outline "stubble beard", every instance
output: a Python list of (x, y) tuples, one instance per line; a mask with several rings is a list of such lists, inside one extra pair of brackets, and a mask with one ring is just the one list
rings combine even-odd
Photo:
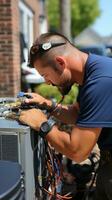
[(71, 88), (73, 84), (67, 82), (66, 81), (63, 85), (58, 87), (59, 90), (63, 96), (68, 94), (71, 89)]

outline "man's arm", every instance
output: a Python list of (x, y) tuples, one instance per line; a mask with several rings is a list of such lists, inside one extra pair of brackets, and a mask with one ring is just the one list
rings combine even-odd
[[(95, 145), (97, 141), (101, 131), (101, 128), (83, 128), (75, 126), (72, 131), (71, 134), (69, 134), (63, 131), (58, 130), (57, 126), (54, 126), (50, 132), (46, 135), (46, 138), (51, 145), (59, 152), (65, 155), (69, 158), (76, 161), (76, 162), (80, 162), (86, 159)], [(48, 120), (47, 119), (46, 115), (40, 110), (36, 109), (29, 109), (31, 110), (24, 111), (20, 113), (20, 115), (19, 119), (22, 123), (27, 124), (37, 131), (39, 130), (42, 123)]]
[(66, 106), (58, 105), (54, 112), (52, 112), (52, 116), (53, 115), (61, 121), (61, 122), (69, 124), (75, 124), (76, 122), (79, 110), (79, 106), (77, 102), (71, 105)]
[[(75, 124), (77, 117), (79, 109), (79, 107), (78, 103), (74, 103), (73, 105), (63, 106), (61, 104), (57, 106), (57, 107), (53, 113), (52, 111), (52, 115), (53, 115), (62, 122), (64, 123)], [(43, 105), (47, 107), (48, 107), (49, 110), (52, 106), (52, 101), (43, 97), (40, 95), (36, 93), (26, 93), (32, 96), (32, 98), (31, 99), (27, 99), (26, 102), (27, 103), (36, 103), (42, 106)]]
[(47, 134), (46, 138), (55, 149), (59, 152), (65, 155), (69, 158), (76, 161), (77, 162), (81, 162), (86, 159), (89, 155), (91, 151), (95, 145), (97, 141), (101, 131), (101, 128), (82, 128), (75, 126), (77, 127), (74, 127), (71, 134), (70, 135), (65, 132), (60, 131), (56, 128), (58, 127), (53, 127), (53, 129)]

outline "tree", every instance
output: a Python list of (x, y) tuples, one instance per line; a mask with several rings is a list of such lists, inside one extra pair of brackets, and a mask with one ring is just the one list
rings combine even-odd
[(60, 2), (59, 0), (60, 12), (60, 29), (61, 33), (65, 35), (70, 41), (71, 39), (71, 0), (61, 0)]
[[(72, 36), (74, 37), (77, 35), (87, 27), (92, 24), (95, 20), (100, 14), (99, 4), (97, 3), (100, 1), (96, 0), (71, 0), (71, 28)], [(51, 0), (46, 0), (47, 11), (48, 15), (49, 27), (50, 25), (51, 30), (55, 30), (60, 31), (60, 14), (59, 10), (60, 6), (60, 1), (62, 0), (55, 0), (57, 1)]]

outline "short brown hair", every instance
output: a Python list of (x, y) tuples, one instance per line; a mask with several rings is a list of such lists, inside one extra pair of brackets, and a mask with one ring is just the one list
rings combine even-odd
[[(33, 67), (34, 66), (34, 62), (38, 59), (41, 59), (46, 60), (46, 59), (48, 60), (50, 56), (48, 55), (51, 53), (47, 53), (52, 49), (52, 47), (64, 46), (63, 45), (68, 43), (72, 44), (71, 43), (64, 35), (57, 33), (53, 33), (47, 32), (49, 33), (42, 34), (36, 39), (34, 43), (30, 49), (29, 58), (29, 65)], [(44, 45), (47, 44), (51, 44), (51, 47), (47, 48), (49, 47), (45, 46), (47, 47), (44, 46), (43, 48), (43, 44)], [(59, 47), (58, 50), (57, 52), (59, 52)], [(54, 51), (54, 48), (53, 49)], [(44, 56), (44, 59), (43, 58)]]

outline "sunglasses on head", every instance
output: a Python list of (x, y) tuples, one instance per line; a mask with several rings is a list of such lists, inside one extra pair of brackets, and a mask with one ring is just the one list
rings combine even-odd
[(54, 43), (48, 42), (46, 43), (41, 44), (37, 44), (33, 45), (30, 49), (30, 53), (33, 54), (35, 54), (39, 52), (43, 52), (42, 51), (44, 52), (54, 47), (60, 46), (66, 44), (66, 42)]

